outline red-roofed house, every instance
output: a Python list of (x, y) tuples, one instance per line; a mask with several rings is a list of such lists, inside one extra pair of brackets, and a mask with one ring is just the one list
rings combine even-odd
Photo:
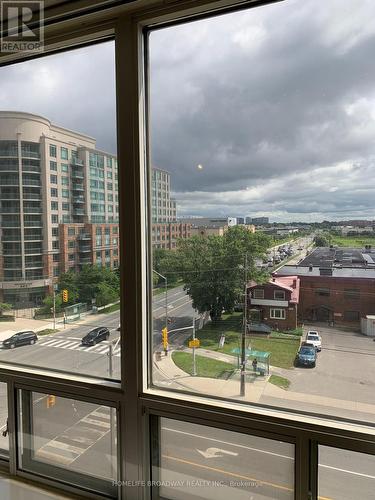
[(269, 282), (262, 284), (258, 284), (254, 282), (250, 282), (247, 288), (248, 302), (251, 320), (255, 322), (265, 323), (273, 329), (286, 330), (297, 328), (298, 307), (300, 291), (300, 279), (296, 276), (289, 276), (285, 277), (278, 277), (271, 278)]

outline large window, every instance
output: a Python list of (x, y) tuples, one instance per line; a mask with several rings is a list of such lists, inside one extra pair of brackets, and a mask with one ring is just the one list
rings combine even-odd
[[(281, 2), (195, 0), (111, 3), (97, 0), (72, 8), (69, 1), (45, 9), (45, 54), (14, 54), (0, 52), (0, 110), (0, 126), (0, 463), (16, 476), (57, 486), (74, 498), (83, 493), (99, 498), (176, 499), (365, 499), (373, 497), (374, 418), (373, 361), (374, 311), (373, 240), (374, 72), (370, 63), (374, 51), (373, 2), (350, 0), (288, 0)], [(284, 290), (289, 303), (283, 308), (273, 290)], [(51, 214), (51, 202), (58, 203), (58, 213)], [(50, 169), (50, 160), (59, 162), (57, 170)], [(57, 184), (50, 185), (50, 175), (57, 175)], [(330, 291), (329, 295), (316, 295), (318, 289)], [(266, 291), (256, 299), (253, 290)], [(62, 171), (69, 181), (62, 187)]]
[[(90, 184), (86, 166), (92, 160), (98, 170), (104, 167), (104, 156), (100, 151), (108, 151), (108, 155), (116, 155), (117, 149), (116, 139), (114, 41), (107, 42), (44, 57), (0, 69), (0, 77), (3, 84), (0, 99), (1, 109), (11, 108), (11, 112), (0, 112), (0, 141), (7, 140), (20, 141), (20, 150), (23, 157), (37, 158), (39, 170), (28, 169), (23, 181), (30, 193), (23, 205), (20, 190), (14, 193), (14, 199), (5, 198), (5, 191), (0, 187), (0, 222), (1, 240), (12, 241), (14, 226), (24, 213), (23, 225), (19, 222), (21, 247), (0, 260), (0, 301), (15, 320), (4, 335), (4, 339), (26, 328), (36, 332), (37, 336), (35, 340), (0, 350), (0, 364), (9, 363), (26, 367), (47, 368), (60, 372), (91, 376), (100, 379), (120, 379), (120, 324), (119, 301), (120, 278), (112, 257), (107, 258), (105, 269), (94, 262), (95, 243), (92, 236), (92, 209), (104, 215), (104, 223), (113, 212), (113, 204), (106, 206), (106, 192), (100, 193), (101, 204), (92, 204), (86, 186)], [(96, 71), (82, 66), (82, 60), (101, 60), (102, 77), (98, 81)], [(73, 242), (74, 254), (67, 243), (68, 226), (73, 225), (78, 234)], [(26, 240), (41, 240), (37, 250), (31, 254), (24, 245)], [(6, 185), (14, 180), (5, 170), (0, 155), (0, 171)], [(1, 142), (4, 154), (13, 151), (17, 155), (18, 149)], [(30, 234), (25, 231), (29, 228), (44, 228), (41, 232)], [(78, 150), (73, 159), (69, 153), (72, 149)], [(58, 239), (52, 239), (52, 234), (57, 235), (57, 223), (59, 227)], [(88, 106), (87, 102), (98, 102), (95, 107)], [(34, 76), (38, 74), (43, 74), (42, 81)], [(102, 332), (96, 333), (95, 327), (103, 328)], [(107, 95), (105, 101), (101, 101), (100, 95)], [(90, 86), (95, 79), (98, 85)], [(86, 92), (91, 87), (90, 97)]]
[[(271, 377), (262, 379), (263, 392), (258, 404), (375, 422), (375, 400), (363, 380), (372, 380), (370, 360), (375, 353), (375, 344), (367, 337), (358, 345), (358, 331), (371, 333), (375, 282), (373, 240), (374, 186), (367, 183), (367, 173), (375, 155), (374, 142), (367, 139), (368, 130), (375, 131), (375, 121), (370, 111), (374, 96), (374, 74), (368, 74), (368, 54), (375, 46), (371, 17), (375, 7), (366, 2), (359, 7), (353, 0), (320, 2), (293, 0), (149, 31), (148, 39), (150, 143), (149, 186), (149, 231), (152, 255), (153, 325), (150, 339), (154, 385), (250, 403), (254, 376), (252, 361), (269, 359)], [(301, 370), (295, 358), (309, 329), (318, 332), (322, 345), (314, 370)], [(258, 322), (251, 315), (251, 301), (263, 303)], [(242, 385), (245, 377), (245, 400), (234, 396), (234, 388)], [(278, 289), (262, 296), (263, 285), (272, 280)], [(276, 305), (288, 295), (289, 305), (284, 309)], [(348, 13), (355, 8), (355, 20)]]

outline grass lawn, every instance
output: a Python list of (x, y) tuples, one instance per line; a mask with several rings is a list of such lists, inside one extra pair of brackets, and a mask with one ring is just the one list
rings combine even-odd
[[(203, 377), (227, 379), (230, 377), (235, 369), (234, 365), (224, 362), (197, 355), (196, 358), (196, 368), (197, 376)], [(193, 361), (193, 355), (189, 353), (175, 351), (172, 354), (172, 360), (180, 369), (191, 375), (192, 375)]]
[(49, 335), (51, 334), (60, 331), (57, 329), (45, 329), (37, 332), (37, 336), (42, 336)]
[(272, 375), (269, 380), (269, 382), (279, 387), (284, 389), (288, 389), (290, 385), (290, 381), (287, 379), (283, 377), (275, 375)]
[[(216, 324), (210, 323), (206, 325), (203, 329), (196, 332), (196, 336), (200, 339), (200, 344), (201, 348), (209, 349), (215, 351), (233, 355), (232, 350), (236, 348), (240, 348), (240, 335), (242, 327), (242, 313), (234, 313), (230, 315), (223, 315), (222, 320)], [(268, 338), (256, 338), (247, 339), (247, 346), (257, 350), (271, 352), (270, 365), (282, 368), (289, 368), (293, 367), (296, 354), (300, 344), (299, 336), (284, 335), (278, 332)], [(222, 334), (225, 334), (225, 343), (223, 348), (219, 348), (219, 339)], [(189, 344), (187, 339), (186, 345)]]
[(106, 314), (114, 312), (120, 309), (120, 303), (118, 303), (100, 310), (97, 312), (100, 314)]
[(370, 245), (375, 246), (375, 237), (367, 236), (369, 237), (363, 236), (351, 236), (347, 237), (343, 236), (332, 236), (331, 243), (333, 245), (345, 247), (357, 247), (362, 248), (366, 245)]

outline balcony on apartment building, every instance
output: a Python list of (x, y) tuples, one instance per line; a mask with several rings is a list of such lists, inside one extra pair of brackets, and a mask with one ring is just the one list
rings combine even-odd
[(73, 195), (73, 204), (84, 204), (85, 202), (84, 196), (80, 195)]
[(92, 239), (90, 234), (85, 232), (81, 232), (81, 234), (80, 232), (77, 238), (78, 240), (87, 241), (85, 240), (90, 240)]
[(82, 183), (73, 183), (72, 187), (73, 191), (80, 191), (84, 192), (84, 187)]
[(84, 164), (83, 160), (80, 159), (76, 157), (73, 157), (71, 160), (71, 164), (72, 166), (76, 166), (83, 167), (84, 165)]

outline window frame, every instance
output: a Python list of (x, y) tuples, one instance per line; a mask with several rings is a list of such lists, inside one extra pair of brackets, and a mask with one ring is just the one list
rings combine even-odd
[[(161, 1), (153, 6), (137, 12), (137, 5), (131, 6), (129, 12), (101, 13), (84, 28), (81, 17), (76, 23), (76, 30), (62, 29), (60, 34), (46, 28), (46, 43), (67, 50), (84, 43), (108, 39), (108, 32), (116, 31), (115, 54), (117, 73), (116, 77), (118, 161), (120, 165), (134, 165), (140, 168), (119, 168), (120, 212), (126, 215), (120, 225), (121, 296), (127, 298), (122, 303), (120, 314), (122, 324), (137, 334), (127, 336), (127, 349), (123, 350), (121, 360), (121, 383), (77, 375), (0, 363), (0, 381), (7, 383), (10, 441), (9, 469), (11, 474), (35, 480), (35, 475), (19, 470), (17, 464), (17, 389), (38, 391), (115, 406), (118, 410), (118, 433), (119, 439), (118, 466), (120, 480), (140, 481), (150, 477), (150, 446), (151, 416), (162, 416), (245, 433), (259, 432), (268, 438), (272, 433), (296, 441), (295, 478), (295, 499), (306, 499), (312, 492), (312, 498), (317, 498), (317, 448), (319, 444), (375, 455), (375, 427), (343, 419), (319, 418), (310, 414), (256, 405), (247, 406), (220, 398), (209, 398), (185, 392), (148, 387), (151, 361), (148, 356), (148, 341), (147, 334), (150, 319), (144, 312), (151, 312), (151, 299), (147, 290), (147, 273), (150, 268), (150, 252), (146, 255), (145, 249), (151, 249), (150, 222), (151, 208), (144, 198), (148, 176), (144, 154), (145, 142), (148, 137), (147, 123), (148, 113), (144, 100), (145, 85), (148, 75), (142, 59), (148, 54), (144, 42), (150, 30), (178, 23), (254, 6), (269, 4), (276, 0), (253, 1), (231, 0), (182, 0), (177, 4), (167, 4)], [(133, 486), (124, 484), (118, 491), (122, 498), (149, 498), (149, 490), (137, 491)], [(20, 60), (21, 55), (0, 55), (0, 64)], [(58, 485), (56, 481), (44, 478), (44, 485)], [(67, 491), (79, 493), (78, 489), (59, 484)], [(126, 386), (125, 379), (133, 381)]]
[[(273, 307), (274, 308), (270, 308), (270, 319), (283, 320), (287, 319), (286, 318), (286, 312), (285, 308), (281, 308)], [(275, 311), (277, 311), (281, 313), (280, 318), (279, 316), (275, 316)]]

